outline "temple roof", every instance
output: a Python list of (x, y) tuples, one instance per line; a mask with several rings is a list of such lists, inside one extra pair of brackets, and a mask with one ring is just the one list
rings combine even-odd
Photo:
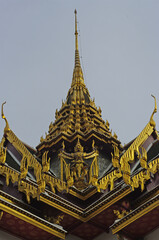
[[(44, 235), (44, 239), (64, 239), (66, 230), (76, 236), (81, 237), (86, 240), (90, 240), (105, 231), (109, 231), (111, 225), (113, 233), (118, 233), (121, 229), (126, 236), (143, 236), (144, 232), (139, 234), (136, 228), (141, 230), (141, 226), (138, 221), (141, 217), (149, 224), (148, 220), (155, 214), (155, 209), (159, 210), (159, 202), (158, 187), (159, 179), (158, 175), (159, 165), (159, 136), (156, 130), (153, 116), (157, 111), (156, 98), (155, 101), (155, 106), (149, 121), (136, 138), (123, 147), (122, 147), (115, 133), (113, 136), (109, 128), (109, 123), (104, 121), (101, 116), (101, 109), (97, 108), (93, 100), (91, 100), (88, 90), (85, 85), (79, 56), (78, 43), (77, 18), (77, 13), (75, 10), (75, 63), (72, 81), (66, 100), (62, 105), (60, 111), (56, 110), (55, 116), (56, 116), (55, 122), (50, 124), (48, 133), (45, 138), (41, 138), (41, 142), (37, 147), (37, 151), (22, 142), (11, 129), (3, 111), (4, 102), (2, 105), (2, 117), (5, 121), (4, 135), (0, 144), (0, 202), (1, 206), (0, 213), (0, 225), (2, 229), (8, 228), (7, 216), (12, 219), (15, 223), (21, 219), (25, 229), (32, 228), (37, 232), (37, 236)], [(24, 233), (19, 230), (18, 236), (26, 238)], [(148, 232), (158, 225), (157, 220), (148, 231)], [(32, 239), (31, 235), (28, 234), (27, 239)], [(16, 231), (10, 230), (13, 235)]]

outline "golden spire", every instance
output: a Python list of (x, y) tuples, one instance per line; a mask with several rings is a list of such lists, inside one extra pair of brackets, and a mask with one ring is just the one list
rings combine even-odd
[(78, 50), (78, 37), (77, 24), (77, 13), (76, 8), (74, 12), (75, 14), (75, 50)]
[[(76, 10), (74, 11), (75, 15), (75, 63), (73, 73), (72, 82), (71, 87), (68, 92), (66, 102), (68, 104), (83, 104), (87, 103), (88, 104), (91, 102), (90, 95), (86, 86), (84, 82), (83, 74), (80, 62), (79, 52), (78, 45), (78, 40), (77, 21), (77, 12)], [(78, 127), (78, 124), (77, 125)]]
[(74, 12), (75, 14), (75, 64), (74, 69), (72, 83), (72, 87), (75, 84), (83, 84), (84, 86), (84, 81), (83, 74), (80, 62), (79, 52), (78, 45), (78, 38), (77, 23), (77, 13), (76, 8)]

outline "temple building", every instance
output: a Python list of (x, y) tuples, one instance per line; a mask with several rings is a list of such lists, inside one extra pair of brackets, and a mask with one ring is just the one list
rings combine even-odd
[(5, 115), (3, 102), (1, 115), (5, 122), (4, 134), (0, 144), (0, 239), (16, 240), (20, 239), (31, 240), (58, 240), (62, 239), (71, 240), (157, 240), (159, 232), (159, 177), (158, 173), (159, 163), (159, 137), (153, 117), (157, 111), (156, 100), (154, 96), (154, 108), (150, 114), (150, 120), (137, 137), (123, 147), (115, 132), (113, 135), (109, 127), (109, 122), (102, 119), (101, 109), (96, 107), (85, 84), (79, 56), (77, 22), (77, 13), (75, 9), (75, 62), (71, 86), (68, 92), (67, 96), (60, 109), (55, 111), (55, 121), (50, 123), (46, 136), (41, 138), (36, 150), (21, 141), (11, 129), (9, 125), (9, 121)]

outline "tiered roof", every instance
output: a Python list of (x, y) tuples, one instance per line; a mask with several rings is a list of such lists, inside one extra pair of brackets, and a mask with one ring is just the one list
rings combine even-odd
[(41, 137), (41, 143), (37, 146), (37, 150), (40, 151), (49, 147), (60, 141), (62, 139), (70, 142), (71, 141), (78, 137), (85, 141), (89, 139), (93, 136), (96, 138), (100, 138), (101, 141), (108, 141), (120, 145), (120, 141), (118, 141), (115, 133), (112, 137), (112, 134), (109, 128), (109, 122), (102, 119), (101, 114), (101, 107), (97, 108), (95, 104), (94, 100), (91, 99), (89, 92), (84, 82), (83, 72), (81, 67), (79, 54), (78, 43), (77, 18), (77, 13), (75, 10), (75, 63), (74, 67), (71, 87), (68, 92), (66, 100), (63, 102), (60, 111), (56, 110), (55, 117), (55, 121), (50, 123), (49, 129), (48, 133), (45, 138)]
[[(34, 151), (20, 140), (10, 128), (3, 111), (3, 103), (2, 106), (2, 117), (6, 123), (4, 130), (4, 135), (0, 144), (0, 226), (3, 230), (7, 230), (11, 233), (27, 239), (32, 239), (33, 235), (38, 239), (60, 239), (64, 239), (66, 231), (87, 240), (91, 240), (96, 236), (105, 231), (108, 232), (111, 226), (113, 233), (128, 237), (144, 237), (146, 227), (148, 233), (158, 226), (157, 217), (155, 211), (159, 211), (158, 181), (159, 159), (159, 137), (155, 127), (155, 123), (153, 117), (157, 110), (155, 98), (155, 107), (148, 123), (137, 137), (124, 147), (122, 147), (116, 135), (111, 133), (108, 121), (103, 121), (101, 114), (101, 109), (96, 107), (95, 103), (91, 98), (88, 90), (85, 85), (79, 56), (78, 43), (77, 20), (77, 13), (75, 10), (75, 63), (71, 87), (68, 92), (66, 100), (62, 105), (61, 109), (56, 111), (56, 117), (55, 122), (50, 124), (48, 133), (45, 138), (41, 138), (41, 142), (37, 147), (37, 151)], [(149, 226), (148, 219), (152, 216), (156, 217), (156, 221)], [(24, 231), (17, 227), (16, 222), (20, 221), (23, 226)], [(8, 217), (15, 223), (10, 228)], [(145, 221), (145, 228), (140, 225), (140, 220)], [(28, 228), (33, 229), (33, 234), (27, 233)]]

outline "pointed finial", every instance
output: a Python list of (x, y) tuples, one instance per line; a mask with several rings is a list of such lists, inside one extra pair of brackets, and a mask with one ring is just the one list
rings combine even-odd
[(74, 12), (75, 14), (75, 50), (78, 50), (78, 37), (77, 24), (77, 12), (76, 8)]
[[(88, 91), (85, 85), (84, 80), (82, 68), (80, 62), (79, 52), (78, 45), (78, 39), (77, 22), (77, 13), (76, 8), (74, 12), (75, 16), (75, 54), (75, 61), (73, 73), (71, 87), (68, 93), (66, 103), (73, 104), (77, 104), (81, 103), (90, 102), (90, 96)], [(75, 126), (78, 128), (78, 125)], [(79, 87), (80, 85), (80, 89)]]
[(150, 121), (151, 126), (155, 127), (156, 125), (156, 124), (153, 118), (154, 114), (158, 111), (157, 110), (156, 97), (151, 94), (151, 95), (154, 99), (155, 101), (155, 105), (154, 110), (151, 116)]
[[(74, 12), (75, 14), (75, 67), (80, 67), (81, 68), (79, 55), (78, 42), (78, 38), (77, 23), (77, 13), (76, 8)], [(82, 74), (82, 79), (83, 77), (83, 72)], [(81, 71), (82, 73), (82, 70)]]
[(6, 104), (6, 100), (2, 105), (1, 111), (1, 115), (4, 120), (5, 120), (6, 124), (5, 129), (4, 127), (4, 132), (8, 132), (10, 130), (8, 122), (4, 114), (3, 109), (3, 105)]

